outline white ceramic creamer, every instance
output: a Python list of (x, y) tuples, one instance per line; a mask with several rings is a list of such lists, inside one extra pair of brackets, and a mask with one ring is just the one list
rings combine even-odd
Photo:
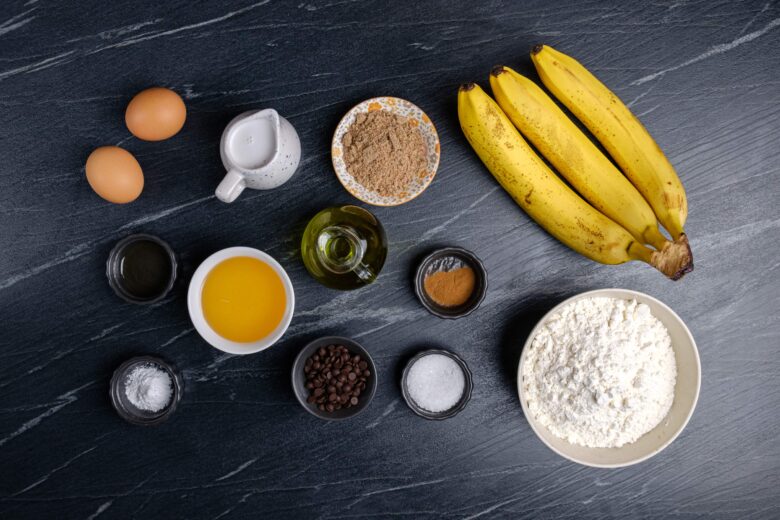
[(300, 140), (293, 126), (272, 108), (242, 113), (231, 121), (223, 132), (220, 145), (221, 158), (227, 173), (217, 188), (215, 194), (223, 202), (233, 202), (245, 188), (259, 189), (263, 190), (275, 188), (286, 182), (296, 170), (300, 161), (301, 151)]

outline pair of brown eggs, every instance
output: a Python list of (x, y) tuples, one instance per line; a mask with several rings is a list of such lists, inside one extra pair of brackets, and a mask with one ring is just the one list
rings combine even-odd
[[(131, 153), (117, 146), (103, 146), (94, 150), (88, 157), (85, 168), (87, 180), (94, 191), (102, 198), (113, 203), (122, 204), (131, 202), (140, 196), (144, 186), (144, 176), (139, 163)], [(133, 97), (127, 107), (125, 114), (126, 126), (135, 137), (147, 141), (160, 141), (170, 138), (180, 131), (186, 121), (186, 107), (181, 97), (175, 92), (167, 88), (155, 87), (144, 90)]]

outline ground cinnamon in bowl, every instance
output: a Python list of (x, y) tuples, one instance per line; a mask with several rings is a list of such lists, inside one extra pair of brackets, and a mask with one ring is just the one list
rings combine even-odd
[(467, 316), (478, 308), (486, 295), (488, 282), (485, 266), (474, 253), (459, 247), (446, 247), (432, 252), (422, 259), (415, 274), (414, 291), (424, 308), (434, 315), (444, 319), (455, 319)]
[(343, 137), (344, 160), (347, 170), (360, 185), (382, 196), (397, 196), (403, 194), (414, 181), (424, 176), (427, 166), (427, 150), (421, 131), (408, 118), (382, 110), (377, 110), (364, 113), (359, 113)]
[(444, 270), (436, 271), (426, 276), (424, 280), (424, 288), (429, 297), (436, 303), (444, 307), (456, 307), (465, 304), (474, 292), (475, 284), (475, 274), (473, 269), (467, 266), (463, 266), (448, 270)]

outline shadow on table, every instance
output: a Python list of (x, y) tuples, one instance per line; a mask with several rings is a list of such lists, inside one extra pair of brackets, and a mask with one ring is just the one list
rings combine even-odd
[(524, 344), (532, 330), (543, 316), (558, 303), (563, 299), (560, 295), (549, 294), (541, 296), (533, 302), (526, 302), (522, 308), (514, 312), (512, 317), (506, 321), (508, 324), (501, 335), (501, 360), (502, 372), (508, 385), (516, 390), (517, 373), (518, 365)]

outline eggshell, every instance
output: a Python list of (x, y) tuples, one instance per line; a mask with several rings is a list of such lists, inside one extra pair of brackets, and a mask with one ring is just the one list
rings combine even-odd
[(110, 202), (120, 204), (132, 202), (141, 194), (144, 184), (144, 177), (141, 167), (133, 155), (124, 149), (114, 146), (104, 146), (96, 149), (89, 155), (85, 166), (87, 180), (94, 191), (101, 197)]
[(127, 107), (125, 116), (126, 124), (131, 133), (140, 139), (148, 141), (158, 141), (170, 138), (180, 131), (186, 121), (186, 107), (181, 97), (175, 92), (169, 89), (160, 87), (154, 87), (142, 91), (133, 97)]

